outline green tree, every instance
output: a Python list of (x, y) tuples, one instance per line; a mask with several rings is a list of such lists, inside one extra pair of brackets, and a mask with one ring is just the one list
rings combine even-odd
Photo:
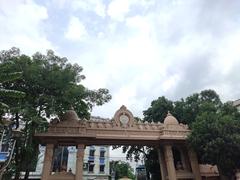
[(77, 64), (73, 64), (69, 63), (67, 58), (56, 56), (53, 51), (49, 50), (46, 55), (40, 53), (36, 53), (31, 57), (20, 53), (20, 49), (14, 48), (9, 50), (0, 52), (0, 64), (8, 63), (9, 65), (3, 73), (22, 72), (22, 78), (10, 83), (8, 81), (1, 84), (3, 88), (13, 90), (21, 91), (26, 93), (24, 100), (18, 103), (12, 101), (8, 101), (9, 109), (16, 128), (23, 124), (24, 137), (22, 141), (18, 141), (16, 146), (14, 166), (15, 168), (15, 179), (18, 179), (20, 171), (25, 170), (25, 179), (27, 179), (29, 172), (33, 167), (36, 162), (38, 153), (38, 143), (33, 138), (33, 136), (36, 131), (45, 131), (48, 124), (47, 120), (53, 116), (61, 116), (64, 112), (72, 107), (74, 108), (80, 118), (89, 118), (92, 107), (96, 105), (101, 105), (109, 101), (112, 98), (107, 89), (90, 90), (81, 84), (82, 80), (86, 77), (82, 74), (83, 68)]
[(131, 161), (134, 160), (135, 162), (142, 161), (144, 162), (146, 170), (147, 178), (150, 179), (150, 174), (154, 175), (155, 179), (159, 179), (160, 177), (160, 171), (157, 152), (155, 148), (151, 147), (135, 145), (133, 146), (118, 146), (114, 148), (118, 148), (122, 147), (122, 152), (125, 153), (126, 153), (126, 159)]
[(118, 161), (114, 163), (111, 163), (115, 166), (113, 168), (116, 174), (115, 173), (115, 178), (118, 179), (125, 177), (127, 177), (131, 179), (135, 179), (135, 177), (133, 173), (133, 169), (128, 162)]
[[(23, 92), (11, 89), (8, 89), (4, 88), (3, 83), (14, 83), (14, 81), (21, 78), (22, 76), (22, 72), (7, 72), (8, 66), (9, 68), (9, 63), (7, 62), (0, 64), (0, 119), (1, 135), (4, 135), (1, 133), (5, 132), (5, 134), (10, 134), (11, 128), (12, 127), (6, 127), (6, 122), (4, 122), (5, 118), (2, 117), (8, 112), (9, 108), (8, 102), (13, 101), (17, 104), (25, 97), (25, 93)], [(8, 179), (11, 178), (11, 174), (8, 178), (7, 176)], [(9, 137), (10, 139), (8, 140), (11, 140), (11, 137)], [(5, 169), (1, 169), (4, 171), (5, 171)], [(11, 117), (7, 117), (7, 119), (9, 118)], [(2, 178), (2, 173), (1, 176)]]
[(218, 108), (220, 107), (222, 103), (221, 102), (218, 94), (213, 90), (204, 90), (199, 93), (195, 93), (189, 96), (184, 99), (182, 99), (179, 101), (175, 101), (174, 104), (174, 108), (172, 112), (172, 113), (181, 123), (188, 124), (190, 127), (192, 123), (196, 121), (196, 117), (202, 112), (208, 111), (211, 110), (207, 108)]
[(229, 179), (234, 178), (234, 171), (239, 168), (240, 168), (240, 164), (239, 160), (240, 156), (240, 121), (239, 117), (240, 113), (238, 113), (237, 109), (229, 104), (224, 104), (223, 106), (214, 111), (207, 111), (203, 112), (197, 116), (197, 120), (193, 123), (191, 135), (189, 136), (188, 140), (190, 144), (195, 150), (198, 154), (201, 162), (210, 164), (217, 165), (219, 171), (222, 179)]
[[(204, 163), (216, 164), (219, 168), (221, 174), (228, 176), (231, 176), (234, 170), (239, 167), (239, 164), (235, 161), (239, 159), (237, 155), (240, 152), (238, 139), (240, 135), (239, 126), (240, 115), (234, 107), (229, 104), (223, 104), (220, 99), (218, 94), (213, 90), (204, 90), (199, 93), (195, 93), (183, 99), (174, 102), (162, 96), (157, 99), (152, 101), (151, 105), (147, 110), (143, 111), (145, 121), (163, 122), (168, 110), (177, 118), (180, 123), (188, 124), (192, 131), (191, 135), (189, 139), (189, 144), (198, 152), (199, 160)], [(155, 150), (150, 148), (145, 149), (144, 154), (141, 147), (132, 146), (127, 148), (127, 158), (134, 156), (137, 161), (141, 153), (144, 155), (146, 169), (151, 169), (148, 171), (157, 171), (158, 166), (150, 166), (155, 163), (154, 154)], [(213, 159), (219, 157), (222, 159)]]
[(161, 98), (160, 96), (157, 100), (153, 100), (151, 103), (151, 105), (147, 110), (143, 111), (144, 119), (144, 121), (152, 122), (163, 122), (163, 121), (166, 116), (168, 111), (172, 111), (174, 107), (173, 104), (174, 103), (163, 96)]
[(0, 64), (0, 125), (2, 121), (1, 117), (6, 113), (9, 108), (9, 107), (6, 103), (10, 101), (15, 101), (16, 103), (16, 99), (18, 102), (20, 98), (21, 100), (25, 95), (25, 93), (23, 92), (11, 89), (7, 89), (3, 87), (3, 83), (12, 83), (16, 80), (21, 78), (22, 76), (22, 72), (6, 72), (9, 66), (9, 63), (4, 63)]

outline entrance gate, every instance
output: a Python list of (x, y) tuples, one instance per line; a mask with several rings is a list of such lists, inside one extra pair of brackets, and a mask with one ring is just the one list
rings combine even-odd
[[(201, 180), (201, 177), (197, 157), (194, 151), (188, 148), (186, 142), (187, 136), (190, 132), (187, 125), (181, 124), (169, 112), (163, 123), (149, 123), (137, 122), (134, 118), (133, 114), (123, 105), (115, 114), (112, 120), (108, 121), (102, 121), (80, 120), (74, 110), (70, 110), (65, 113), (61, 119), (62, 120), (55, 119), (51, 121), (48, 131), (44, 133), (36, 133), (35, 137), (40, 140), (40, 143), (46, 146), (45, 156), (42, 175), (42, 180), (83, 180), (83, 159), (85, 146), (90, 145), (138, 145), (151, 146), (158, 149), (158, 153), (162, 180), (192, 179)], [(64, 146), (77, 146), (76, 169), (76, 173), (74, 174), (65, 173), (57, 174), (59, 173), (51, 174), (54, 148), (59, 145)], [(174, 151), (178, 151), (180, 159), (176, 162), (174, 155)]]

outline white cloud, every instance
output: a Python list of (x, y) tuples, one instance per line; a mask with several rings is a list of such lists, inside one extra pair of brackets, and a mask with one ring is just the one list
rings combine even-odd
[[(51, 23), (52, 29), (64, 23), (65, 18), (49, 18), (51, 14), (70, 16), (69, 24), (64, 35), (58, 38), (66, 38), (70, 40), (67, 45), (63, 44), (57, 44), (62, 50), (61, 54), (72, 59), (81, 59), (77, 63), (83, 66), (86, 77), (84, 84), (91, 89), (96, 89), (101, 87), (108, 88), (113, 97), (110, 103), (94, 108), (92, 114), (97, 116), (112, 117), (117, 109), (124, 104), (133, 112), (134, 116), (143, 116), (141, 112), (150, 106), (150, 102), (160, 96), (165, 96), (170, 99), (175, 100), (188, 96), (192, 93), (209, 88), (214, 88), (224, 101), (238, 99), (240, 95), (239, 71), (240, 67), (240, 53), (239, 49), (240, 35), (238, 18), (239, 14), (240, 1), (219, 0), (217, 7), (215, 1), (203, 0), (113, 0), (109, 1), (99, 0), (55, 0), (47, 4), (48, 11), (45, 7), (30, 0), (12, 0), (6, 1), (0, 0), (0, 40), (1, 38), (0, 49), (7, 49), (14, 45), (20, 48), (25, 52), (29, 53), (54, 47), (48, 39), (44, 27), (49, 19), (55, 19)], [(80, 21), (79, 17), (84, 18), (86, 25)], [(83, 43), (75, 43), (76, 41), (86, 42), (83, 48)], [(72, 47), (67, 47), (70, 43), (74, 43)]]
[(21, 48), (22, 51), (26, 53), (33, 53), (37, 51), (45, 52), (47, 48), (48, 49), (54, 49), (54, 47), (50, 41), (47, 38), (43, 23), (48, 17), (47, 9), (43, 6), (37, 4), (32, 1), (18, 1), (12, 0), (14, 1), (0, 1), (0, 11), (2, 12), (0, 15), (0, 23), (2, 26), (0, 29), (0, 38), (1, 40), (0, 49), (8, 49), (13, 46)]
[(71, 9), (71, 12), (78, 13), (80, 13), (84, 11), (87, 12), (92, 12), (99, 16), (103, 18), (106, 16), (106, 6), (104, 2), (104, 0), (74, 0), (68, 1), (70, 0), (51, 0), (51, 2), (49, 1), (46, 3), (50, 6), (57, 6), (59, 9), (64, 10), (65, 10), (66, 7)]
[(127, 13), (129, 12), (131, 3), (134, 1), (131, 0), (113, 0), (108, 6), (107, 13), (113, 20), (122, 21), (123, 21)]
[(83, 23), (76, 17), (72, 16), (69, 23), (68, 27), (65, 33), (65, 37), (70, 40), (75, 41), (80, 41), (84, 39), (88, 34), (88, 33)]
[(103, 2), (102, 0), (86, 0), (88, 1), (80, 0), (73, 0), (72, 3), (72, 7), (74, 11), (83, 10), (87, 11), (94, 12), (99, 16), (104, 18), (106, 15), (106, 6)]
[[(217, 56), (216, 58), (220, 64), (222, 66), (216, 66), (216, 63), (215, 66), (213, 64), (214, 69), (218, 70), (220, 72), (224, 75), (231, 73), (231, 71), (234, 65), (238, 62), (240, 62), (240, 53), (239, 49), (240, 35), (240, 31), (238, 30), (236, 30), (222, 39), (221, 43), (218, 44), (217, 52)], [(222, 69), (219, 69), (220, 68)]]
[[(93, 113), (111, 117), (120, 105), (125, 104), (133, 111), (134, 115), (138, 116), (142, 116), (141, 111), (149, 107), (151, 101), (159, 96), (164, 95), (171, 99), (175, 100), (207, 88), (214, 88), (222, 97), (224, 101), (228, 98), (235, 99), (240, 97), (239, 93), (233, 91), (234, 86), (229, 82), (229, 78), (234, 71), (233, 68), (240, 67), (240, 55), (237, 44), (239, 42), (240, 32), (234, 30), (233, 26), (236, 22), (228, 23), (228, 31), (224, 32), (219, 38), (214, 26), (202, 25), (201, 7), (201, 1), (195, 3), (180, 1), (159, 5), (157, 11), (152, 11), (143, 15), (131, 16), (131, 7), (134, 1), (122, 1), (114, 0), (109, 5), (108, 10), (108, 14), (114, 21), (114, 30), (110, 32), (118, 36), (116, 29), (118, 24), (117, 21), (125, 21), (126, 27), (123, 38), (119, 38), (117, 42), (113, 42), (108, 46), (103, 49), (102, 65), (100, 69), (95, 69), (95, 74), (101, 74), (103, 85), (111, 89), (113, 97), (111, 103), (99, 108), (95, 108)], [(224, 23), (218, 27), (225, 27)], [(222, 10), (214, 10), (218, 13)], [(211, 18), (215, 16), (212, 13)], [(104, 41), (110, 41), (108, 38)], [(108, 109), (106, 113), (103, 110)]]
[[(61, 13), (66, 11), (70, 18), (69, 25), (66, 29), (64, 38), (70, 39), (69, 43), (74, 43), (74, 47), (69, 51), (66, 45), (58, 44), (63, 49), (60, 53), (73, 59), (80, 59), (79, 64), (83, 66), (86, 77), (84, 84), (91, 89), (102, 87), (108, 88), (113, 96), (112, 101), (104, 106), (94, 108), (93, 114), (111, 118), (116, 110), (123, 104), (127, 105), (134, 115), (141, 116), (142, 110), (147, 109), (152, 100), (164, 95), (173, 100), (189, 95), (205, 88), (214, 88), (226, 100), (240, 97), (239, 91), (235, 90), (240, 88), (238, 76), (240, 66), (238, 44), (240, 40), (239, 24), (237, 20), (240, 2), (231, 3), (221, 0), (218, 6), (206, 0), (187, 1), (179, 0), (170, 1), (152, 0), (114, 0), (110, 1), (96, 0), (85, 1), (81, 0), (75, 0), (70, 2), (62, 0), (58, 3), (61, 8)], [(11, 44), (16, 44), (22, 49), (33, 50), (46, 49), (53, 46), (48, 40), (44, 28), (44, 24), (50, 15), (45, 7), (30, 1), (10, 1), (4, 4), (1, 0), (0, 8), (2, 12), (0, 16), (0, 23), (5, 25), (0, 29), (1, 49)], [(86, 24), (80, 22), (79, 17), (83, 18)], [(52, 8), (58, 13), (59, 8)], [(88, 42), (83, 44), (75, 41)], [(93, 13), (101, 17), (95, 17)], [(61, 24), (60, 20), (55, 24)]]
[(134, 6), (139, 6), (146, 9), (150, 6), (154, 4), (154, 1), (144, 0), (112, 0), (109, 4), (107, 8), (107, 12), (108, 16), (110, 16), (112, 20), (119, 21), (124, 21), (129, 12), (131, 12), (131, 8)]

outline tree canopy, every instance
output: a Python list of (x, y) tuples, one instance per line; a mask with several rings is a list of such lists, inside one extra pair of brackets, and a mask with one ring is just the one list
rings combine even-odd
[(37, 159), (38, 149), (38, 144), (33, 138), (34, 133), (37, 131), (44, 131), (48, 124), (49, 119), (53, 116), (60, 116), (67, 110), (73, 107), (80, 118), (89, 118), (92, 107), (96, 105), (101, 105), (108, 102), (111, 98), (108, 90), (103, 88), (95, 90), (91, 90), (82, 85), (82, 81), (86, 77), (82, 74), (83, 68), (77, 64), (73, 64), (69, 63), (67, 58), (56, 56), (52, 50), (48, 50), (46, 55), (38, 52), (31, 56), (21, 54), (19, 48), (13, 48), (9, 50), (0, 51), (0, 68), (4, 67), (3, 75), (6, 77), (16, 72), (21, 72), (21, 78), (17, 79), (14, 81), (3, 81), (1, 84), (1, 88), (25, 93), (25, 98), (21, 101), (17, 101), (5, 96), (1, 97), (1, 101), (9, 106), (8, 113), (10, 114), (15, 128), (23, 128), (24, 134), (24, 139), (16, 144), (16, 149), (20, 149), (15, 151), (15, 159), (14, 163), (15, 171), (15, 179), (18, 179), (20, 170), (26, 171), (25, 180), (27, 178), (29, 171), (33, 166)]
[(0, 125), (2, 121), (1, 117), (6, 113), (9, 108), (9, 107), (6, 103), (2, 102), (7, 98), (13, 100), (18, 100), (24, 97), (25, 95), (25, 93), (23, 92), (11, 89), (7, 89), (3, 87), (3, 83), (11, 83), (18, 79), (20, 79), (22, 75), (22, 72), (7, 72), (8, 66), (9, 68), (9, 63), (4, 63), (0, 64)]
[[(235, 107), (233, 107), (231, 103), (222, 103), (218, 94), (213, 90), (204, 90), (199, 93), (195, 93), (185, 98), (183, 98), (177, 101), (172, 101), (163, 96), (157, 99), (152, 101), (150, 107), (146, 110), (142, 112), (144, 116), (143, 121), (154, 122), (163, 122), (168, 111), (169, 111), (177, 118), (180, 123), (188, 124), (191, 130), (191, 134), (188, 139), (189, 146), (192, 146), (198, 154), (200, 162), (207, 163), (218, 166), (221, 174), (229, 177), (233, 176), (234, 171), (239, 167), (240, 135), (240, 114)], [(158, 166), (152, 164), (158, 163), (156, 159), (157, 155), (156, 151), (152, 148), (131, 146), (132, 147), (123, 147), (123, 151), (127, 153), (127, 158), (138, 160), (142, 156), (145, 160), (146, 168), (151, 174), (159, 170)]]
[(197, 116), (197, 120), (193, 123), (191, 135), (190, 135), (188, 140), (190, 145), (193, 147), (198, 154), (201, 162), (210, 164), (217, 165), (220, 175), (224, 175), (230, 179), (234, 176), (234, 171), (239, 168), (240, 168), (240, 164), (239, 160), (240, 156), (240, 118), (239, 114), (236, 109), (227, 103), (220, 108), (213, 110), (214, 108), (212, 107), (211, 111), (206, 111)]
[(115, 179), (118, 179), (126, 177), (131, 179), (135, 179), (135, 177), (133, 173), (133, 169), (128, 162), (120, 161), (115, 161), (111, 162), (111, 165), (113, 166), (112, 168), (115, 173)]

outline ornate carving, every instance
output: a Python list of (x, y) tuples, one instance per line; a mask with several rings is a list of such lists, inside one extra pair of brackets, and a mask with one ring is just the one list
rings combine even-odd
[(53, 125), (57, 124), (61, 121), (56, 117), (50, 120), (50, 124)]
[[(190, 131), (186, 125), (182, 124), (167, 124), (150, 122), (136, 122), (131, 112), (123, 105), (115, 114), (113, 120), (94, 117), (88, 121), (80, 120), (82, 121), (76, 120), (66, 120), (58, 122), (59, 121), (55, 119), (56, 123), (52, 123), (49, 127), (48, 132), (36, 134), (40, 140), (41, 138), (43, 142), (47, 142), (51, 137), (60, 138), (64, 138), (64, 141), (74, 142), (74, 140), (78, 141), (80, 137), (83, 141), (88, 141), (90, 140), (94, 142), (96, 139), (100, 139), (104, 140), (107, 139), (131, 140), (135, 139), (144, 140), (156, 140), (156, 142), (162, 139), (167, 140), (165, 139), (177, 140), (181, 139), (182, 140), (186, 139), (187, 136)], [(123, 125), (124, 123), (120, 121), (120, 116), (124, 114), (124, 117), (130, 118), (126, 120), (127, 124)]]
[(172, 146), (168, 145), (167, 145), (163, 148), (165, 148), (165, 157), (166, 161), (173, 161), (173, 155), (172, 150)]
[(46, 146), (45, 157), (45, 161), (44, 159), (45, 163), (47, 161), (52, 161), (53, 151), (54, 145), (53, 144), (49, 144)]
[(63, 114), (60, 120), (63, 121), (78, 121), (79, 119), (76, 112), (73, 110), (69, 110), (64, 114)]
[(134, 123), (135, 123), (133, 115), (124, 105), (122, 106), (121, 106), (119, 110), (115, 113), (114, 118), (114, 120), (118, 126), (122, 125), (121, 126), (126, 128), (127, 127), (133, 127)]

